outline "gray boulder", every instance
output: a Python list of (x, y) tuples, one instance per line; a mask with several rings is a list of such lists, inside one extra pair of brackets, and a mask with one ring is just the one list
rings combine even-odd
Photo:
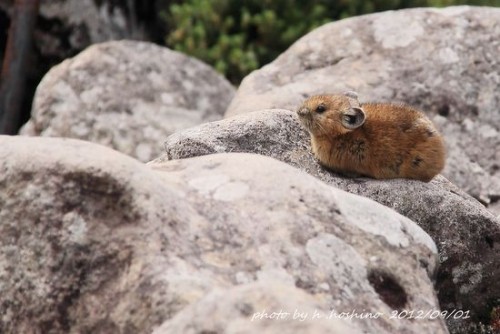
[[(55, 20), (59, 21), (65, 31), (69, 34), (68, 38), (69, 46), (74, 49), (80, 49), (91, 44), (104, 42), (110, 40), (117, 40), (125, 38), (134, 38), (143, 39), (148, 37), (145, 31), (138, 26), (137, 19), (136, 14), (129, 14), (135, 9), (133, 4), (129, 7), (130, 3), (118, 3), (107, 0), (102, 0), (98, 2), (90, 0), (41, 0), (40, 10), (40, 14), (46, 21)], [(49, 43), (52, 48), (57, 47), (62, 47), (57, 43)], [(43, 37), (56, 37), (47, 34)], [(55, 42), (49, 38), (48, 42)]]
[(500, 297), (500, 259), (497, 254), (500, 243), (500, 222), (484, 206), (452, 184), (442, 176), (437, 177), (429, 183), (399, 179), (381, 181), (367, 178), (348, 178), (329, 172), (320, 166), (311, 153), (308, 134), (301, 126), (295, 113), (285, 110), (266, 110), (246, 114), (216, 122), (206, 124), (174, 134), (166, 140), (166, 152), (157, 162), (223, 152), (250, 152), (272, 157), (296, 167), (331, 185), (355, 194), (364, 196), (390, 207), (419, 224), (435, 241), (439, 250), (440, 265), (437, 277), (438, 296), (442, 307), (446, 309), (457, 309), (470, 310), (474, 320), (483, 320), (488, 318), (491, 310), (491, 302)]
[[(428, 235), (412, 221), (373, 201), (335, 189), (307, 174), (273, 159), (250, 154), (225, 154), (146, 165), (100, 145), (68, 139), (11, 137), (0, 136), (0, 331), (16, 333), (38, 332), (65, 333), (71, 332), (148, 333), (171, 319), (173, 328), (183, 328), (183, 310), (191, 314), (204, 305), (211, 305), (216, 315), (233, 314), (249, 325), (248, 332), (258, 332), (267, 322), (250, 322), (258, 304), (274, 311), (290, 290), (290, 299), (283, 307), (293, 306), (295, 301), (305, 300), (305, 308), (325, 315), (333, 310), (339, 313), (351, 311), (381, 313), (378, 318), (366, 319), (353, 318), (349, 325), (352, 333), (447, 333), (442, 319), (391, 319), (394, 310), (439, 310), (431, 279), (436, 269), (436, 247)], [(284, 287), (263, 300), (266, 290), (233, 287), (254, 282)], [(208, 317), (206, 312), (196, 322), (197, 328), (216, 328), (227, 325)], [(289, 321), (273, 325), (274, 331), (289, 333), (300, 326)], [(323, 322), (308, 326), (330, 333)], [(251, 292), (256, 294), (245, 304), (237, 303)], [(235, 291), (233, 296), (222, 293), (214, 300), (215, 291)], [(227, 327), (238, 326), (236, 317)]]
[(359, 91), (361, 101), (400, 101), (422, 108), (444, 134), (447, 145), (448, 159), (443, 175), (490, 208), (496, 215), (500, 215), (500, 116), (498, 109), (500, 103), (500, 8), (476, 7), (463, 6), (440, 9), (423, 8), (394, 11), (356, 17), (324, 25), (300, 39), (272, 63), (252, 73), (244, 79), (226, 113), (226, 117), (247, 112), (273, 108), (295, 110), (306, 97), (315, 94), (351, 90)]
[[(135, 3), (119, 2), (111, 0), (40, 0), (39, 15), (39, 22), (43, 23), (36, 26), (35, 40), (36, 46), (46, 62), (52, 60), (49, 58), (64, 58), (73, 52), (79, 51), (92, 44), (104, 42), (110, 40), (116, 40), (129, 38), (145, 40), (149, 37), (145, 27), (139, 24), (136, 9), (144, 9), (144, 5), (139, 8)], [(0, 9), (8, 15), (11, 19), (14, 11), (14, 0), (0, 0)]]
[(234, 93), (234, 89), (226, 80), (207, 65), (194, 59), (168, 49), (143, 42), (117, 41), (92, 46), (74, 58), (65, 61), (51, 70), (44, 78), (38, 88), (34, 99), (31, 119), (19, 132), (24, 135), (68, 137), (86, 140), (106, 145), (137, 158), (142, 161), (147, 161), (158, 155), (161, 150), (161, 142), (165, 135), (205, 122), (220, 119)]
[(267, 334), (286, 333), (362, 334), (360, 330), (350, 324), (347, 319), (337, 318), (331, 313), (321, 311), (321, 304), (302, 290), (289, 285), (274, 283), (250, 283), (227, 289), (219, 289), (210, 293), (199, 301), (185, 308), (172, 319), (166, 322), (153, 332), (153, 334), (175, 334), (179, 333), (188, 334), (208, 333), (243, 334), (263, 333)]

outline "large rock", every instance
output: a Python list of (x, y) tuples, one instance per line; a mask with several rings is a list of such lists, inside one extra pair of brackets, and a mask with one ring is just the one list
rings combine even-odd
[[(97, 1), (91, 0), (41, 0), (40, 14), (44, 21), (57, 20), (69, 36), (68, 38), (69, 46), (73, 49), (80, 49), (91, 44), (104, 42), (110, 40), (116, 40), (133, 37), (143, 39), (147, 37), (146, 32), (141, 29), (138, 25), (136, 14), (129, 14), (135, 10), (135, 8), (127, 6), (131, 3), (123, 3), (106, 0)], [(54, 38), (55, 36), (46, 35), (45, 36)]]
[[(223, 152), (250, 152), (272, 157), (296, 167), (331, 185), (359, 195), (365, 196), (392, 208), (416, 222), (431, 236), (438, 246), (441, 264), (438, 271), (437, 284), (441, 306), (447, 309), (461, 309), (470, 310), (474, 319), (486, 321), (489, 316), (493, 302), (500, 297), (500, 259), (498, 255), (500, 244), (500, 222), (484, 206), (449, 182), (443, 176), (438, 176), (430, 183), (399, 179), (381, 181), (367, 178), (348, 178), (329, 172), (320, 166), (311, 153), (308, 134), (301, 126), (295, 113), (285, 110), (267, 110), (246, 114), (216, 122), (205, 124), (170, 136), (165, 144), (166, 152), (157, 162)], [(273, 182), (277, 184), (282, 182), (283, 176)]]
[[(154, 41), (161, 44), (164, 40), (166, 35), (166, 27), (162, 17), (157, 13), (165, 7), (164, 0), (151, 0), (145, 1), (125, 0), (40, 0), (40, 7), (36, 26), (33, 33), (34, 47), (30, 55), (29, 68), (26, 69), (26, 84), (24, 88), (24, 100), (21, 110), (21, 123), (15, 125), (19, 128), (29, 119), (33, 97), (38, 84), (46, 73), (53, 67), (69, 57), (72, 57), (91, 45), (111, 40), (129, 39)], [(13, 18), (15, 0), (0, 0), (0, 29), (5, 32)], [(6, 34), (2, 38), (4, 44)]]
[[(288, 307), (302, 299), (306, 309), (327, 315), (332, 309), (336, 312), (382, 313), (377, 319), (352, 319), (348, 327), (355, 333), (447, 333), (442, 319), (390, 319), (393, 310), (438, 310), (431, 279), (436, 267), (436, 248), (429, 236), (412, 221), (373, 201), (335, 189), (296, 169), (270, 158), (245, 154), (226, 154), (154, 164), (153, 169), (119, 153), (95, 144), (67, 139), (8, 137), (0, 138), (0, 326), (0, 331), (9, 333), (50, 332), (150, 333), (154, 328), (171, 319), (173, 328), (183, 328), (182, 311), (189, 305), (209, 305), (223, 314), (236, 315), (248, 324), (248, 332), (258, 332), (265, 323), (251, 320), (259, 305), (276, 312), (287, 291), (277, 291), (263, 301), (265, 291), (255, 293), (247, 304), (238, 303), (249, 291), (231, 289), (236, 285), (252, 283), (277, 284), (290, 292), (291, 299), (283, 307)], [(205, 314), (196, 323), (197, 328), (211, 328), (212, 324), (224, 326), (223, 318), (216, 321)], [(289, 321), (274, 325), (274, 332), (291, 332), (299, 326)], [(234, 291), (234, 296), (217, 294), (219, 301), (213, 301), (214, 289)], [(325, 328), (324, 322), (308, 328)]]
[[(104, 42), (110, 40), (117, 40), (127, 38), (148, 39), (147, 28), (140, 22), (143, 17), (137, 17), (137, 8), (136, 4), (128, 2), (118, 2), (111, 0), (40, 0), (39, 14), (35, 37), (36, 45), (39, 52), (48, 61), (52, 58), (60, 58), (79, 51), (92, 44)], [(0, 10), (8, 14), (10, 20), (14, 10), (14, 0), (0, 0)]]
[(32, 118), (20, 133), (26, 135), (52, 136), (78, 138), (103, 144), (135, 157), (143, 161), (148, 161), (160, 153), (162, 140), (166, 134), (205, 122), (220, 119), (235, 90), (225, 79), (204, 63), (171, 50), (143, 42), (120, 41), (100, 44), (91, 47), (74, 58), (65, 61), (51, 70), (40, 83), (33, 103)]
[(314, 94), (347, 90), (359, 91), (361, 101), (402, 101), (423, 109), (444, 134), (448, 150), (448, 161), (443, 174), (453, 182), (486, 205), (496, 214), (500, 214), (500, 116), (498, 110), (500, 101), (500, 8), (476, 7), (450, 7), (443, 9), (411, 9), (356, 17), (324, 25), (303, 37), (273, 62), (245, 78), (226, 113), (227, 116), (271, 108), (295, 110), (306, 97)]
[(363, 333), (347, 323), (347, 318), (334, 317), (332, 313), (322, 312), (320, 303), (309, 295), (297, 288), (287, 285), (272, 283), (253, 283), (227, 289), (217, 290), (179, 312), (173, 319), (166, 322), (152, 333), (155, 334), (174, 334), (178, 333), (189, 334), (208, 333), (245, 334), (264, 333), (268, 334), (287, 333), (359, 334)]

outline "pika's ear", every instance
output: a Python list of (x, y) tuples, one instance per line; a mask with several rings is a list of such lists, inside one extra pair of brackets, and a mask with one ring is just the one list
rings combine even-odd
[(357, 92), (353, 91), (346, 91), (342, 94), (345, 96), (353, 99), (358, 100), (358, 96)]
[(341, 122), (344, 127), (350, 130), (356, 129), (357, 128), (363, 125), (365, 121), (365, 114), (364, 110), (360, 107), (352, 107), (347, 111), (341, 114)]

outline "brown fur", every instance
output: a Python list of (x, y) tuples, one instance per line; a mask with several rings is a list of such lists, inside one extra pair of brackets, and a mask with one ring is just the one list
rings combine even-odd
[[(403, 178), (414, 179), (428, 182), (443, 169), (445, 161), (445, 151), (443, 139), (429, 119), (421, 112), (411, 107), (401, 104), (366, 103), (361, 106), (365, 116), (365, 121), (360, 127), (350, 130), (343, 126), (341, 119), (357, 100), (350, 99), (344, 95), (322, 95), (308, 98), (298, 111), (301, 120), (311, 134), (312, 151), (323, 166), (342, 173), (355, 173), (379, 179)], [(320, 113), (315, 110), (321, 103), (326, 110)]]

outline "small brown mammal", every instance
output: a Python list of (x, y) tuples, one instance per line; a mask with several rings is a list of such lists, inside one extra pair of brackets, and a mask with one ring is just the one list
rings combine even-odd
[(428, 182), (443, 169), (445, 161), (445, 149), (443, 139), (429, 119), (421, 112), (411, 107), (402, 104), (368, 103), (360, 105), (357, 94), (353, 92), (348, 92), (341, 95), (319, 95), (308, 98), (297, 111), (300, 119), (310, 133), (313, 153), (322, 165), (337, 172), (351, 174), (358, 174), (379, 179), (403, 178), (414, 179)]

